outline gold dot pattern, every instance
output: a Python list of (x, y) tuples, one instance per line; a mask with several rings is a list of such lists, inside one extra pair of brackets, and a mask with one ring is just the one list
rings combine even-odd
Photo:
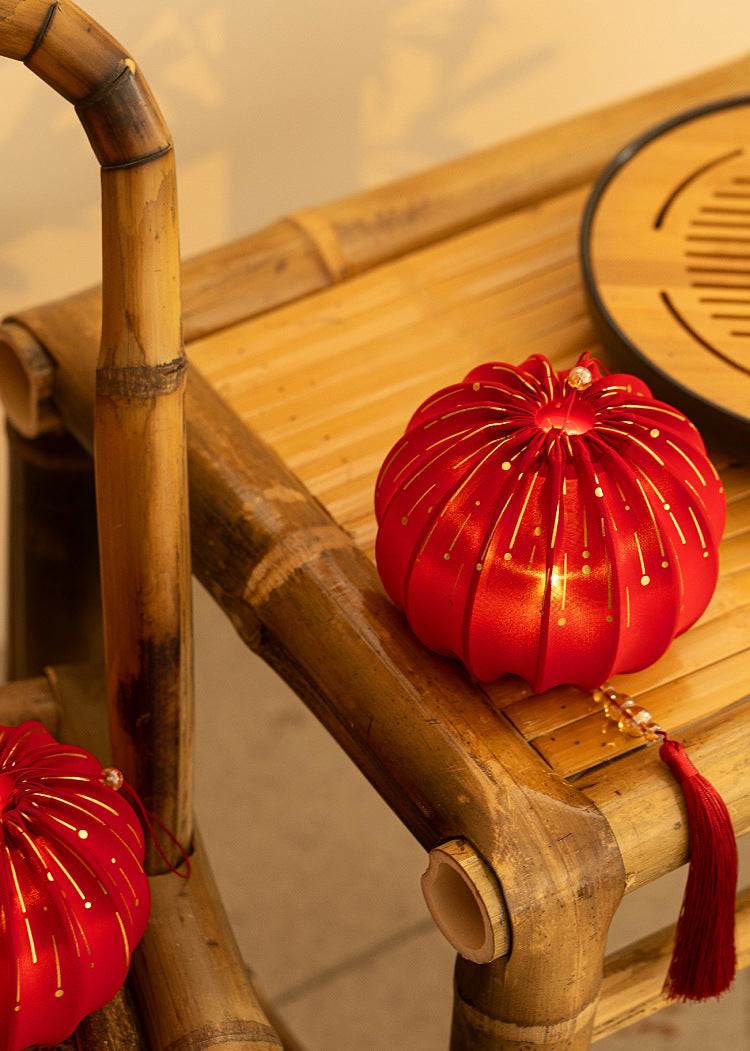
[(149, 911), (149, 891), (143, 868), (144, 841), (140, 826), (127, 801), (101, 782), (101, 765), (84, 750), (59, 746), (39, 723), (28, 723), (16, 728), (0, 727), (0, 781), (2, 836), (0, 855), (0, 921), (14, 943), (12, 995), (0, 1004), (0, 1027), (12, 1051), (48, 1040), (58, 1025), (54, 1042), (66, 1038), (84, 1016), (98, 1009), (115, 994), (125, 979), (133, 948), (144, 931)]
[(644, 384), (634, 377), (605, 377), (589, 358), (592, 381), (584, 390), (570, 385), (538, 355), (519, 366), (492, 363), (474, 370), (465, 381), (426, 400), (382, 467), (376, 491), (378, 567), (388, 594), (404, 610), (415, 633), (430, 648), (460, 658), (479, 681), (491, 681), (510, 671), (522, 675), (539, 691), (560, 681), (595, 687), (616, 671), (632, 671), (656, 661), (676, 635), (697, 619), (713, 591), (718, 570), (717, 549), (725, 514), (724, 491), (695, 430), (677, 410), (653, 400)]

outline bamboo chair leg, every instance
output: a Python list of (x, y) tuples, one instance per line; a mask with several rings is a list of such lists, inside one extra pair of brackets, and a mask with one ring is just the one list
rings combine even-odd
[(51, 433), (36, 439), (24, 438), (11, 426), (7, 427), (10, 497), (8, 603), (9, 620), (8, 679), (19, 679), (40, 675), (47, 664), (93, 659), (102, 653), (102, 637), (93, 470), (92, 460), (67, 432)]
[[(456, 966), (451, 1051), (532, 1051), (535, 1047), (562, 1051), (583, 1051), (590, 1046), (601, 987), (606, 937), (612, 915), (623, 889), (613, 865), (609, 884), (595, 890), (581, 880), (545, 894), (528, 872), (513, 895), (504, 893), (493, 870), (465, 839), (454, 839), (432, 849), (422, 883), (426, 901), (436, 923), (459, 954)], [(576, 907), (582, 898), (588, 905), (582, 912)]]
[(107, 1005), (85, 1019), (76, 1029), (75, 1040), (78, 1051), (147, 1051), (147, 1045), (127, 984)]
[[(531, 1051), (538, 1048), (548, 1051), (587, 1051), (591, 1044), (594, 1018), (598, 995), (591, 1002), (586, 991), (600, 986), (604, 954), (604, 937), (589, 946), (580, 945), (578, 973), (564, 975), (555, 967), (554, 952), (561, 939), (581, 941), (580, 931), (548, 931), (550, 950), (549, 966), (540, 965), (540, 959), (529, 956), (525, 959), (521, 946), (516, 946), (511, 956), (480, 965), (458, 957), (455, 971), (454, 1008), (450, 1049), (454, 1051)], [(582, 992), (576, 1013), (571, 1014), (571, 988)], [(556, 993), (564, 982), (562, 999), (567, 1006), (558, 1011), (555, 1006)]]

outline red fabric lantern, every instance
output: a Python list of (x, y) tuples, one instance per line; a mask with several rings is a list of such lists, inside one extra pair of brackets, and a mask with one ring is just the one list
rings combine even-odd
[(149, 885), (143, 870), (144, 836), (130, 804), (113, 790), (118, 784), (92, 755), (80, 748), (58, 744), (40, 723), (28, 722), (17, 728), (0, 727), (0, 1026), (0, 1049), (16, 1051), (37, 1043), (55, 1044), (71, 1034), (83, 1017), (105, 1005), (124, 983), (133, 949), (145, 931), (150, 909)]
[(416, 636), (437, 652), (458, 657), (479, 681), (492, 681), (509, 672), (520, 674), (538, 691), (571, 682), (589, 690), (600, 686), (614, 673), (635, 671), (651, 664), (700, 616), (714, 592), (718, 571), (717, 549), (727, 515), (722, 485), (692, 424), (675, 408), (653, 399), (644, 382), (631, 375), (603, 375), (600, 365), (586, 356), (574, 369), (557, 374), (543, 356), (533, 356), (519, 366), (492, 362), (474, 369), (463, 382), (442, 390), (423, 402), (383, 465), (376, 485), (377, 563), (383, 584), (393, 601), (403, 609)]
[(641, 708), (603, 683), (614, 673), (635, 671), (651, 664), (703, 613), (714, 591), (718, 573), (718, 546), (727, 516), (723, 488), (695, 428), (678, 410), (653, 399), (645, 384), (631, 375), (603, 375), (600, 365), (585, 355), (573, 369), (557, 374), (543, 356), (532, 356), (519, 367), (495, 362), (476, 368), (460, 383), (437, 392), (422, 404), (381, 468), (374, 497), (378, 527), (376, 558), (382, 582), (393, 601), (403, 609), (416, 635), (433, 650), (458, 657), (480, 682), (514, 671), (539, 691), (568, 682), (591, 690), (623, 729), (663, 743), (659, 752), (681, 786), (689, 818), (691, 862), (665, 993), (672, 999), (701, 999), (722, 994), (735, 971), (734, 920), (737, 855), (731, 820), (721, 797), (690, 763), (682, 748)]

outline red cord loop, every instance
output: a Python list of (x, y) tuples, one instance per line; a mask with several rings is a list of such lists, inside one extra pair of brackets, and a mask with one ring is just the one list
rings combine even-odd
[(690, 760), (682, 746), (672, 740), (665, 733), (663, 743), (660, 748), (660, 757), (666, 764), (677, 781), (681, 785), (690, 778), (698, 776), (699, 772)]
[[(141, 817), (147, 828), (162, 858), (170, 870), (180, 878), (187, 879), (191, 876), (191, 864), (186, 850), (168, 827), (145, 807), (138, 794), (125, 780), (121, 772), (117, 768), (110, 767), (104, 769), (102, 773), (102, 781), (115, 791), (127, 790), (129, 800)], [(179, 871), (169, 860), (153, 827), (154, 822), (169, 837), (179, 850), (185, 865), (185, 872)]]

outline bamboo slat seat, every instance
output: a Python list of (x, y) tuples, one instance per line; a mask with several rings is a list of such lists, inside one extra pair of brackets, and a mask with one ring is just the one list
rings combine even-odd
[[(595, 176), (624, 142), (682, 109), (741, 92), (750, 72), (747, 59), (377, 190), (295, 216), (182, 265), (183, 323), (190, 367), (186, 393), (193, 569), (249, 645), (273, 665), (307, 703), (426, 849), (461, 843), (484, 863), (484, 892), (492, 914), (471, 927), (488, 961), (458, 958), (452, 1051), (545, 1047), (574, 1050), (664, 1005), (660, 993), (671, 946), (667, 930), (603, 962), (606, 929), (623, 895), (682, 865), (689, 849), (680, 793), (653, 749), (606, 728), (587, 693), (567, 686), (537, 696), (513, 675), (485, 688), (472, 683), (455, 663), (425, 652), (382, 592), (372, 559), (375, 529), (371, 498), (377, 469), (414, 409), (427, 394), (492, 358), (519, 362), (535, 351), (566, 368), (586, 349), (608, 362), (587, 314), (579, 272), (577, 238), (582, 210)], [(702, 620), (653, 667), (615, 682), (648, 708), (661, 725), (684, 741), (695, 764), (723, 793), (739, 836), (750, 826), (750, 654), (747, 619), (750, 590), (750, 465), (714, 446), (714, 454), (730, 507), (716, 595)], [(93, 369), (101, 320), (101, 292), (94, 290), (8, 318), (0, 331), (9, 415), (15, 427), (30, 437), (61, 422), (86, 449), (92, 446), (94, 396)], [(739, 964), (749, 963), (750, 935), (747, 893), (738, 898)]]

